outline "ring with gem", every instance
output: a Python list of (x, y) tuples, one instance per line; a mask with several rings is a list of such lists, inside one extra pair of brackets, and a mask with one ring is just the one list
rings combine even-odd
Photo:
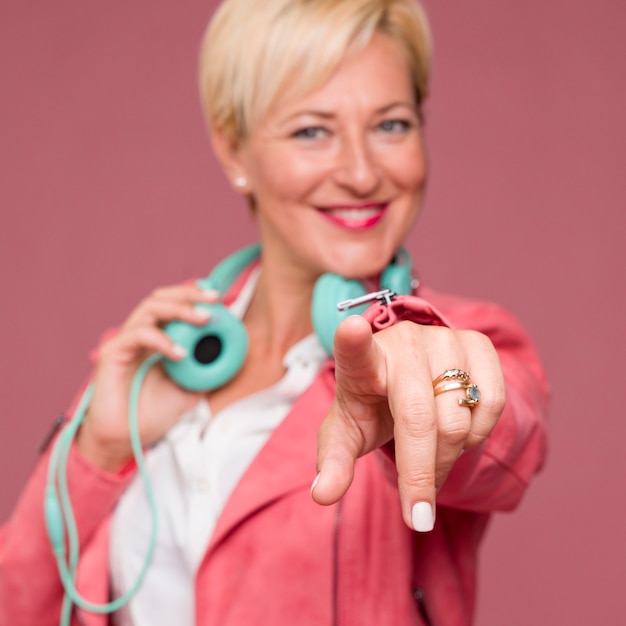
[(478, 387), (475, 383), (460, 381), (453, 382), (438, 386), (434, 390), (434, 395), (436, 396), (442, 393), (459, 389), (464, 389), (466, 394), (464, 398), (460, 398), (458, 402), (460, 406), (474, 407), (480, 402), (480, 392)]
[(463, 370), (459, 369), (449, 369), (445, 371), (432, 382), (434, 388), (441, 383), (447, 380), (458, 380), (466, 383), (470, 383), (470, 374)]

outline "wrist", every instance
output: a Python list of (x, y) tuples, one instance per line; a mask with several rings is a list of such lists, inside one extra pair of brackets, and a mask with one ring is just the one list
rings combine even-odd
[(88, 433), (84, 425), (79, 430), (76, 436), (75, 443), (77, 449), (81, 455), (90, 463), (99, 469), (108, 473), (115, 473), (124, 472), (130, 465), (134, 465), (132, 450), (128, 443), (116, 443), (99, 441)]

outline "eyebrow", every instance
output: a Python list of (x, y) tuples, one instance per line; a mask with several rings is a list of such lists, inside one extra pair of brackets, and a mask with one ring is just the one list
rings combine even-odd
[[(331, 119), (335, 117), (334, 113), (328, 111), (312, 109), (310, 110), (306, 110), (298, 111), (289, 116), (285, 121), (289, 121), (295, 118), (307, 115), (324, 119)], [(416, 107), (413, 103), (402, 101), (394, 101), (375, 110), (376, 114), (383, 114), (397, 107), (405, 107), (415, 111)]]
[(377, 113), (384, 113), (394, 108), (399, 107), (405, 107), (415, 111), (415, 104), (411, 102), (400, 101), (396, 101), (384, 106), (377, 110)]

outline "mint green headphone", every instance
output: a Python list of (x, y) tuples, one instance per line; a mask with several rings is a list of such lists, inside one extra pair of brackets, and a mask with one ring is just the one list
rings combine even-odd
[[(197, 326), (178, 321), (166, 325), (166, 331), (173, 341), (187, 351), (188, 356), (178, 361), (163, 359), (163, 365), (169, 377), (182, 387), (194, 391), (206, 391), (220, 387), (233, 377), (243, 365), (248, 349), (248, 337), (244, 324), (220, 303), (198, 305), (212, 312), (210, 319), (204, 326)], [(311, 309), (311, 316), (314, 329), (327, 354), (332, 355), (334, 334), (341, 321), (350, 315), (362, 313), (368, 305), (364, 304), (349, 311), (339, 311), (336, 306), (339, 301), (358, 298), (366, 294), (366, 289), (359, 280), (347, 279), (335, 274), (327, 273), (318, 279), (314, 288)], [(261, 255), (259, 244), (242, 249), (228, 257), (218, 265), (208, 277), (198, 282), (200, 287), (224, 293), (245, 268)], [(380, 279), (380, 289), (388, 289), (399, 295), (411, 294), (412, 289), (411, 262), (407, 251), (401, 248), (392, 261), (383, 272)]]

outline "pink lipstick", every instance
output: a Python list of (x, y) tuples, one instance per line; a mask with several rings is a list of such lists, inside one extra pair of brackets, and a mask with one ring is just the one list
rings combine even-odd
[(328, 206), (330, 207), (319, 208), (326, 218), (341, 227), (353, 230), (363, 230), (371, 227), (377, 223), (382, 217), (387, 207), (387, 203), (366, 203), (368, 204), (351, 205), (347, 204)]

